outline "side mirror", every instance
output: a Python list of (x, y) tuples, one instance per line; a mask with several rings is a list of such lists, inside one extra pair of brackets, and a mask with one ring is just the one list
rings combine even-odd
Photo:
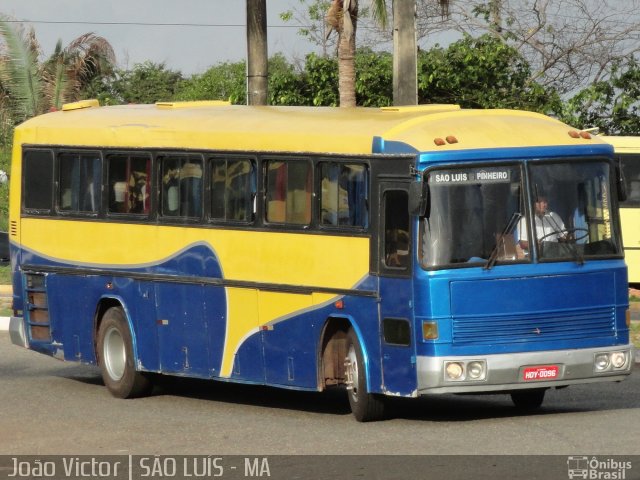
[(619, 161), (615, 168), (616, 174), (616, 181), (617, 197), (620, 202), (623, 202), (627, 200), (627, 190), (626, 186), (627, 186), (624, 175), (622, 167), (620, 161)]
[(425, 181), (412, 181), (409, 187), (409, 212), (411, 215), (424, 216), (428, 209), (429, 197), (428, 186)]

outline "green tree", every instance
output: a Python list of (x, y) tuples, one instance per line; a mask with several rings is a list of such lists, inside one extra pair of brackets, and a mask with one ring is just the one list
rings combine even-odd
[(9, 22), (6, 17), (0, 17), (0, 39), (4, 44), (4, 49), (0, 58), (0, 90), (4, 96), (2, 106), (9, 109), (14, 124), (54, 108), (60, 108), (63, 103), (78, 100), (81, 96), (84, 87), (98, 77), (109, 73), (115, 63), (115, 57), (112, 47), (104, 38), (91, 33), (85, 34), (73, 40), (65, 49), (59, 41), (52, 55), (41, 63), (39, 59), (40, 47), (32, 29), (26, 32), (16, 24)]
[(598, 127), (602, 132), (611, 135), (637, 135), (640, 131), (640, 66), (635, 59), (630, 59), (626, 63), (613, 65), (611, 79), (599, 81), (582, 90), (566, 102), (560, 119), (579, 128)]
[[(63, 103), (74, 101), (82, 98), (84, 89), (98, 78), (111, 72), (115, 63), (115, 57), (112, 47), (104, 38), (91, 33), (83, 34), (63, 48), (59, 41), (52, 55), (40, 62), (40, 46), (32, 29), (25, 31), (20, 25), (10, 21), (7, 17), (0, 15), (0, 170), (10, 173), (10, 158), (13, 130), (15, 125), (27, 119), (50, 110), (60, 108)], [(8, 194), (8, 185), (0, 185), (0, 229), (6, 229), (7, 224)]]
[(143, 63), (134, 65), (134, 69), (125, 71), (122, 70), (117, 72), (116, 77), (111, 86), (111, 91), (113, 96), (118, 102), (147, 104), (162, 101), (169, 101), (175, 99), (176, 94), (179, 90), (183, 75), (179, 72), (167, 69), (164, 63), (155, 63), (148, 61)]
[(243, 60), (239, 62), (228, 62), (220, 63), (210, 68), (202, 74), (194, 75), (180, 83), (176, 97), (179, 100), (187, 101), (204, 100), (227, 100), (234, 104), (246, 104), (246, 64)]
[(486, 34), (478, 38), (467, 36), (446, 48), (436, 47), (426, 52), (421, 52), (419, 59), (419, 103), (456, 103), (467, 108), (516, 108), (548, 113), (553, 113), (560, 110), (560, 98), (554, 90), (545, 88), (530, 80), (530, 69), (528, 64), (518, 51), (493, 35)]

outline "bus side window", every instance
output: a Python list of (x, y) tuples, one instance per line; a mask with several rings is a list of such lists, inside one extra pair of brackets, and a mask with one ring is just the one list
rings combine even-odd
[(243, 159), (214, 158), (211, 162), (211, 218), (215, 220), (245, 222), (253, 221), (255, 213), (254, 199), (256, 195), (256, 172), (255, 165), (251, 160)]
[(110, 213), (145, 214), (149, 214), (151, 194), (150, 192), (151, 160), (149, 156), (110, 155), (108, 159), (108, 179), (109, 197), (108, 204)]
[(295, 161), (267, 161), (266, 194), (266, 221), (276, 223), (286, 223), (296, 225), (309, 225), (311, 221), (312, 170), (309, 161), (293, 160)]
[(203, 173), (201, 157), (166, 157), (162, 159), (161, 186), (161, 214), (166, 217), (189, 217), (193, 218), (200, 217), (202, 213), (202, 191)]
[(368, 227), (368, 171), (366, 165), (348, 164), (343, 164), (335, 162), (322, 162), (320, 166), (320, 197), (320, 224), (324, 226), (343, 226), (364, 228)]
[(24, 183), (23, 200), (23, 205), (26, 210), (35, 211), (43, 213), (52, 211), (53, 189), (53, 152), (46, 150), (25, 150), (23, 156)]
[(61, 153), (59, 157), (59, 191), (58, 206), (61, 211), (83, 213), (97, 213), (99, 209), (101, 186), (101, 162), (99, 154)]

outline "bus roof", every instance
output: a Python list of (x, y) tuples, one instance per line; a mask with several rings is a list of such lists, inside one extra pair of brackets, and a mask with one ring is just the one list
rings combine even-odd
[(610, 144), (613, 145), (615, 151), (619, 153), (636, 153), (640, 152), (640, 137), (634, 136), (600, 136), (601, 139)]
[(506, 147), (527, 147), (569, 145), (603, 144), (598, 138), (582, 138), (575, 130), (557, 120), (537, 113), (508, 110), (467, 110), (455, 105), (429, 105), (409, 107), (365, 108), (298, 107), (263, 107), (233, 106), (223, 102), (166, 102), (153, 105), (131, 105), (99, 107), (97, 101), (84, 101), (66, 105), (62, 111), (45, 114), (26, 121), (16, 129), (16, 142), (20, 144), (64, 145), (134, 148), (144, 147), (287, 152), (305, 152), (351, 154), (428, 152)]

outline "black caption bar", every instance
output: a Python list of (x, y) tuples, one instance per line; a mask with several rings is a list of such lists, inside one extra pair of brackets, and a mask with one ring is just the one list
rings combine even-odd
[(163, 455), (71, 456), (2, 455), (0, 459), (0, 479), (51, 479), (55, 480), (104, 479), (117, 480), (168, 479), (306, 479), (347, 480), (351, 479), (394, 480), (419, 479), (437, 480), (490, 479), (529, 480), (542, 479), (546, 480), (579, 478), (583, 479), (640, 480), (640, 456), (573, 455), (565, 456), (473, 456), (364, 456), (342, 455), (335, 456), (235, 455)]

